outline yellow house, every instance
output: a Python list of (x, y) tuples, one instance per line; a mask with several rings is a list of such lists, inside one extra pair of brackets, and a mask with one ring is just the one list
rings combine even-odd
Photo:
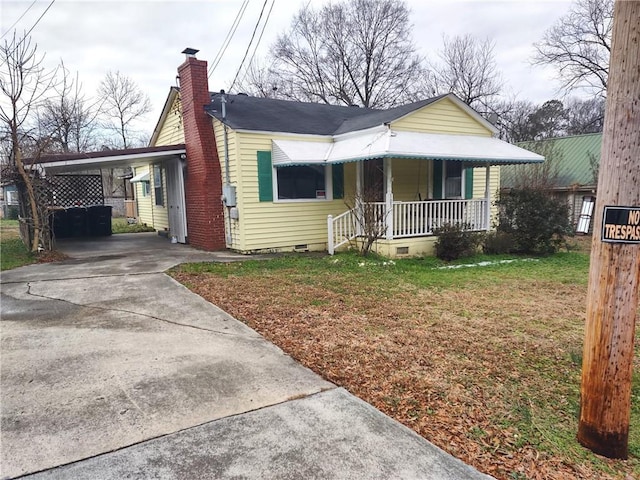
[(206, 62), (194, 58), (196, 51), (187, 48), (185, 63), (179, 68), (180, 88), (171, 89), (150, 146), (185, 144), (186, 159), (135, 168), (139, 220), (204, 249), (228, 248), (242, 253), (288, 251), (335, 251), (371, 237), (374, 250), (387, 256), (432, 254), (435, 228), (447, 224), (459, 224), (470, 230), (488, 230), (491, 225), (491, 205), (499, 186), (499, 165), (544, 161), (541, 156), (494, 138), (496, 128), (451, 93), (387, 110), (306, 103), (233, 94), (208, 92)]

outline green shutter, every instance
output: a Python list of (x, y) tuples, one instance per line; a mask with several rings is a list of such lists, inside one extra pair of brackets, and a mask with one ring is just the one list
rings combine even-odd
[(433, 160), (433, 199), (442, 199), (443, 197), (442, 187), (443, 177), (443, 160)]
[(273, 187), (272, 170), (271, 151), (258, 151), (257, 154), (259, 201), (264, 202), (269, 202), (273, 201)]
[(471, 167), (466, 167), (465, 170), (465, 192), (464, 198), (467, 199), (472, 199), (473, 197), (473, 168)]
[(342, 199), (344, 196), (344, 164), (333, 164), (332, 167), (332, 173), (333, 195), (333, 199)]

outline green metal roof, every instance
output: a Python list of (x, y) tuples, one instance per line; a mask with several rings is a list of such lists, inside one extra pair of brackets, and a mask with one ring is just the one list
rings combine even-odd
[[(520, 147), (543, 154), (549, 160), (555, 163), (554, 169), (558, 173), (557, 187), (566, 187), (588, 185), (596, 185), (598, 180), (594, 176), (591, 158), (599, 163), (601, 150), (602, 133), (589, 134), (554, 138), (540, 141), (522, 142), (515, 144)], [(501, 166), (501, 188), (509, 188), (514, 187), (518, 169), (531, 167), (524, 165)]]

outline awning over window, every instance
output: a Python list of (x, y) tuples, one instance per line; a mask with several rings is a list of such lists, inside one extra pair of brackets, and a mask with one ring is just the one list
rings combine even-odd
[(138, 182), (149, 181), (150, 176), (148, 170), (147, 172), (141, 173), (134, 176), (130, 179), (130, 183), (134, 183)]
[(273, 140), (273, 165), (277, 167), (311, 164), (328, 164), (352, 162), (380, 158), (400, 158), (434, 160), (456, 160), (478, 165), (500, 165), (524, 163), (539, 163), (544, 161), (544, 157), (496, 138), (469, 135), (436, 134), (415, 132), (395, 131), (385, 126), (334, 137), (332, 143), (327, 143), (304, 141), (289, 141)]

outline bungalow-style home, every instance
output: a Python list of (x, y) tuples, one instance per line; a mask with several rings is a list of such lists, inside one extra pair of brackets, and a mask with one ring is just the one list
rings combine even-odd
[[(190, 245), (207, 250), (231, 249), (242, 253), (292, 251), (333, 251), (358, 242), (371, 233), (371, 222), (375, 222), (375, 250), (386, 256), (432, 254), (435, 228), (447, 224), (458, 224), (469, 230), (488, 230), (491, 225), (491, 204), (500, 184), (500, 165), (543, 161), (544, 157), (495, 138), (496, 128), (452, 93), (384, 110), (259, 98), (243, 94), (209, 93), (206, 62), (195, 58), (196, 49), (185, 49), (185, 62), (178, 69), (180, 86), (171, 88), (146, 153), (142, 151), (131, 165), (139, 221)], [(114, 154), (113, 161), (121, 164), (126, 152)]]
[[(569, 208), (570, 217), (579, 233), (587, 233), (591, 231), (591, 215), (595, 201), (598, 171), (601, 153), (602, 133), (579, 135), (553, 138), (532, 142), (522, 142), (517, 145), (520, 147), (545, 153), (550, 164), (550, 174), (554, 177), (550, 190), (556, 196), (565, 200)], [(501, 182), (501, 189), (508, 190), (516, 186), (523, 168), (529, 167), (512, 165), (502, 169)]]

